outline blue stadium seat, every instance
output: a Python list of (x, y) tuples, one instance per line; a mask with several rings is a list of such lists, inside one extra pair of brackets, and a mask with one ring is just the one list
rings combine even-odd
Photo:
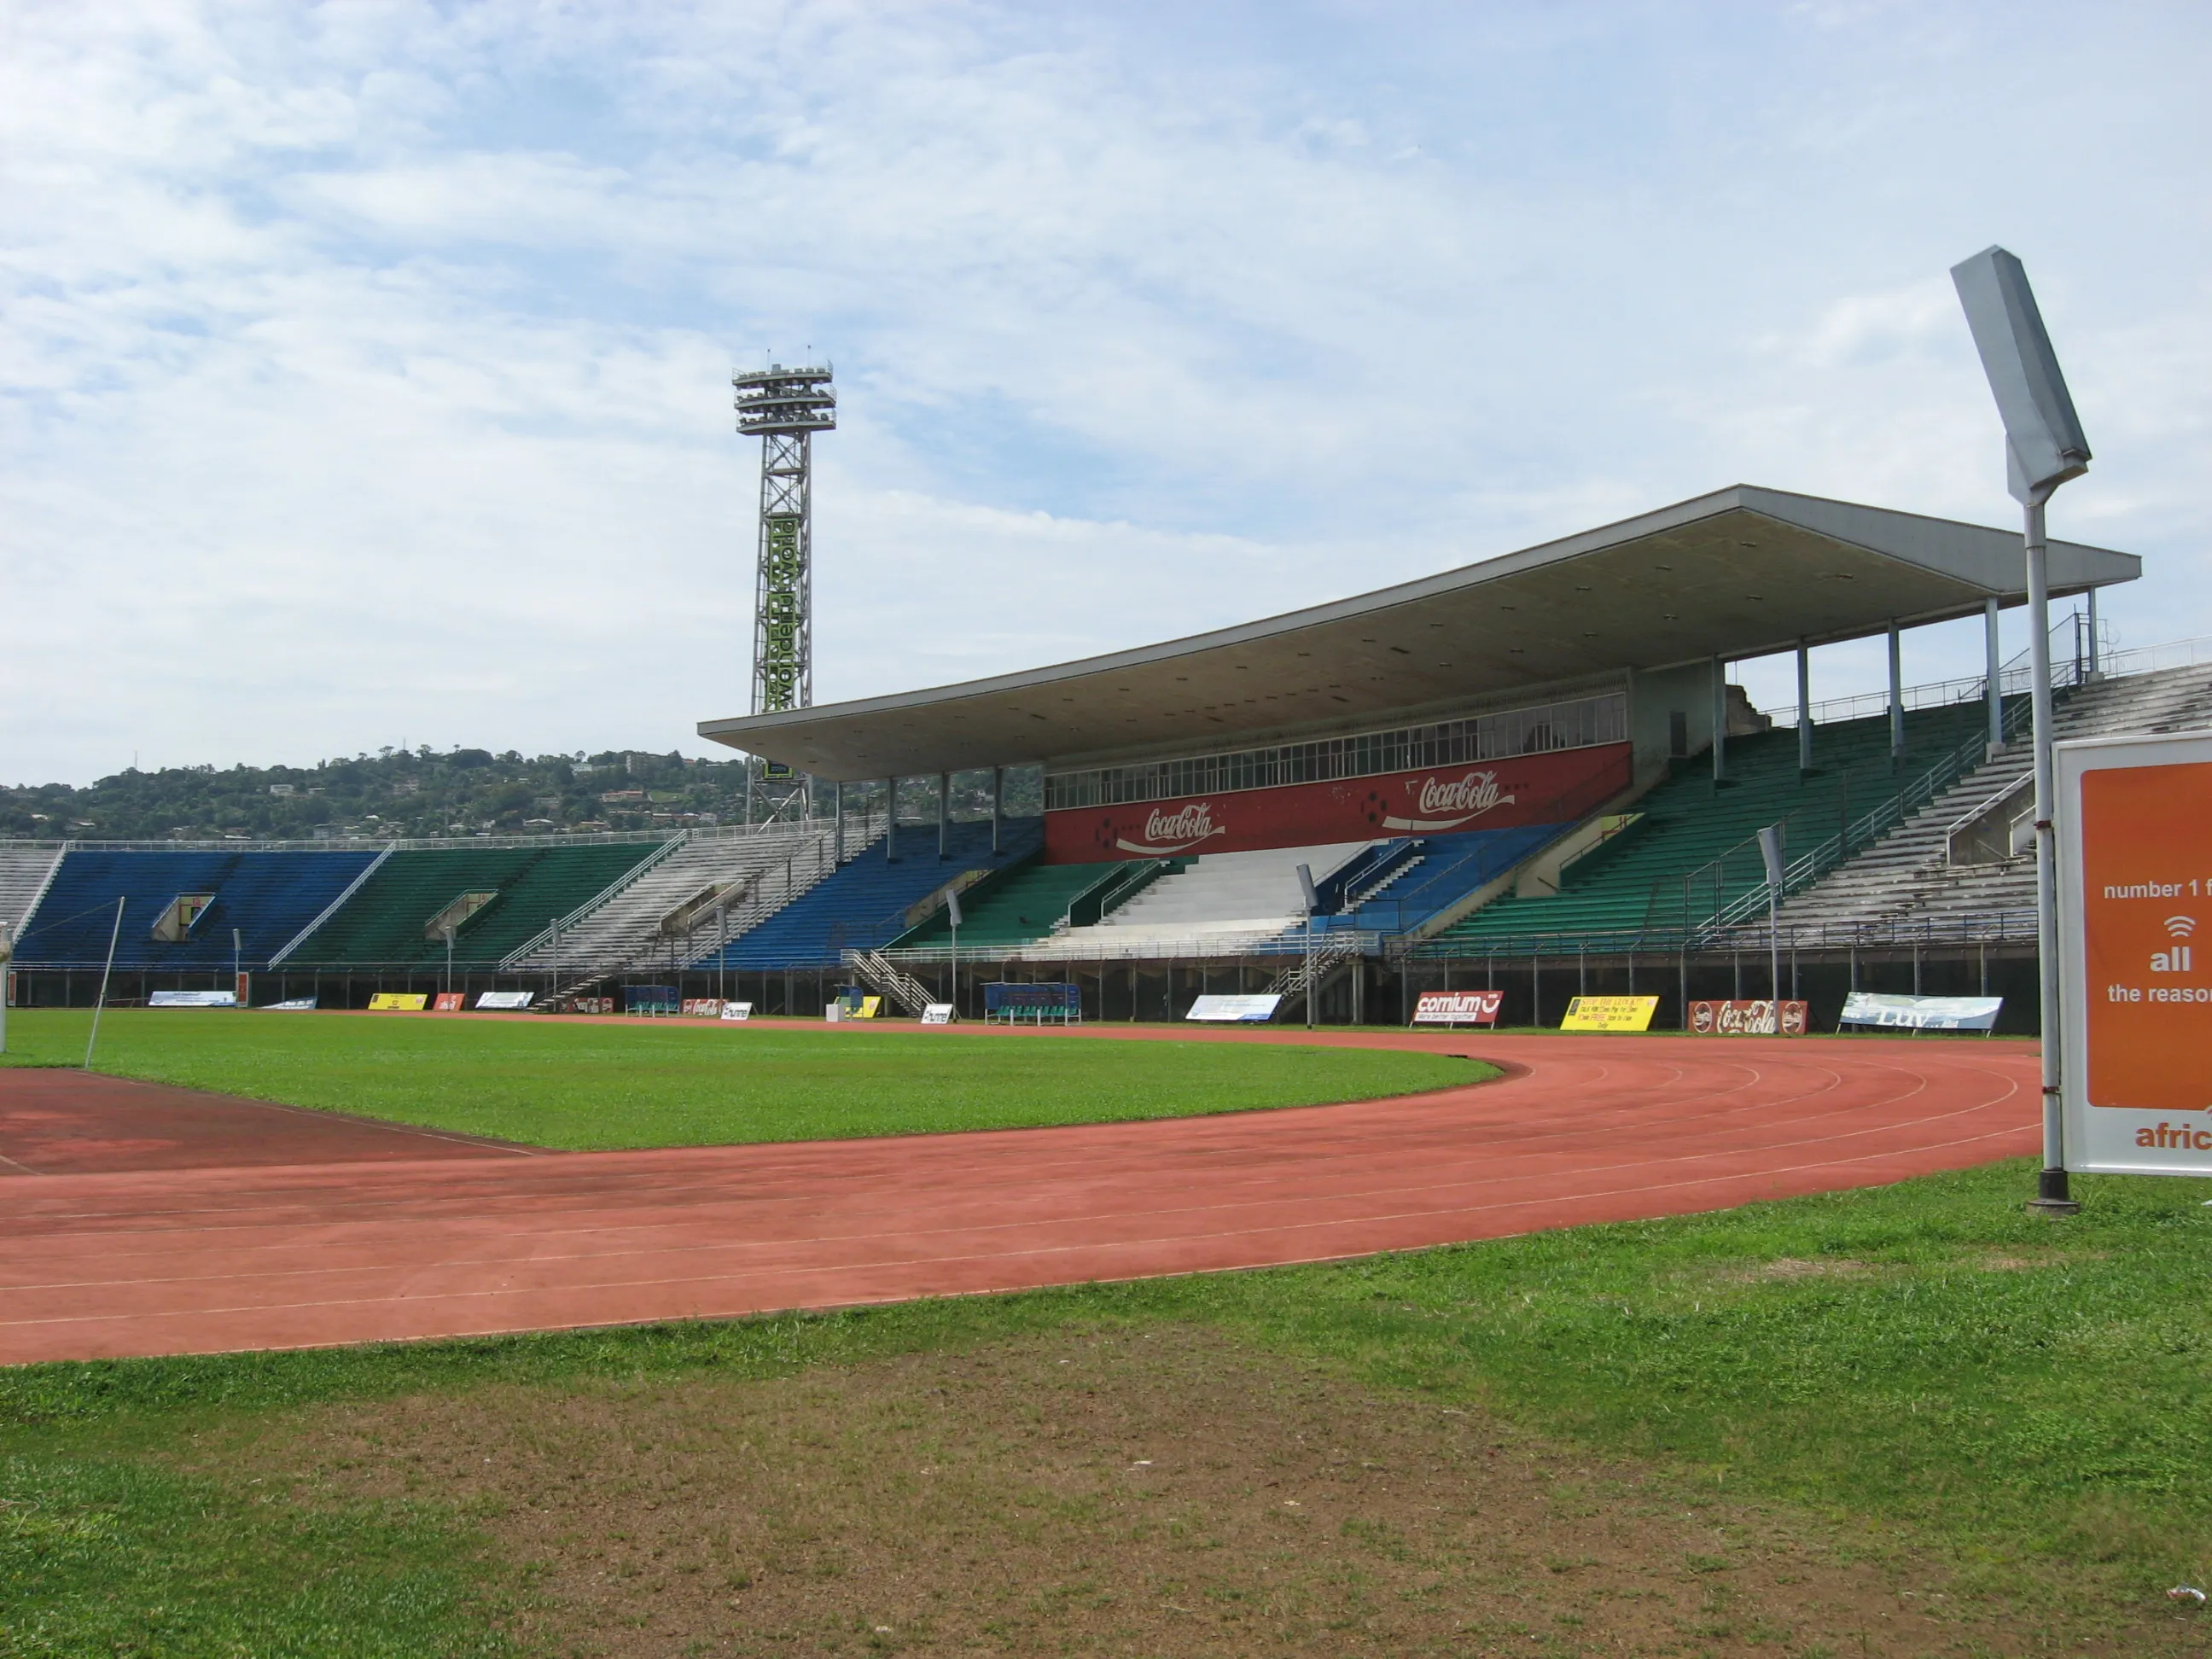
[[(25, 967), (99, 967), (106, 959), (118, 896), (125, 906), (114, 962), (129, 969), (228, 968), (233, 960), (233, 929), (242, 932), (241, 966), (258, 969), (299, 933), (368, 866), (374, 854), (358, 851), (222, 852), (133, 850), (70, 850), (18, 948), (18, 962)], [(154, 937), (154, 926), (181, 894), (211, 893), (216, 896), (183, 939), (167, 942)]]

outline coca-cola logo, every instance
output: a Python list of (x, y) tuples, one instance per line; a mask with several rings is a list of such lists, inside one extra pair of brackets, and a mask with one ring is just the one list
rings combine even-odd
[(1213, 823), (1208, 802), (1198, 802), (1175, 807), (1152, 809), (1147, 815), (1140, 839), (1135, 841), (1117, 834), (1115, 845), (1122, 850), (1156, 854), (1183, 852), (1209, 839), (1227, 833), (1224, 828)]
[(1171, 813), (1155, 809), (1147, 817), (1145, 833), (1146, 839), (1152, 842), (1182, 841), (1202, 838), (1215, 833), (1207, 803), (1198, 803), (1184, 806)]
[(1477, 770), (1455, 778), (1441, 778), (1433, 775), (1402, 786), (1415, 797), (1411, 817), (1385, 816), (1384, 826), (1399, 830), (1431, 831), (1455, 829), (1500, 806), (1514, 803), (1516, 797), (1502, 790), (1494, 770)]
[(1425, 814), (1455, 811), (1479, 814), (1497, 806), (1503, 797), (1492, 771), (1472, 772), (1457, 780), (1447, 781), (1432, 776), (1424, 779), (1418, 788), (1418, 809)]

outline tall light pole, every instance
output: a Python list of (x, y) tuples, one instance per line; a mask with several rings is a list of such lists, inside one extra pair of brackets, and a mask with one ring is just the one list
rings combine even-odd
[(1771, 994), (1777, 1035), (1781, 1035), (1778, 927), (1778, 902), (1786, 872), (1784, 854), (1784, 824), (1778, 823), (1760, 829), (1758, 836), (1769, 893)]
[(963, 916), (958, 893), (954, 890), (947, 894), (951, 934), (951, 999), (957, 1018), (958, 1011), (957, 952), (957, 936)]
[(2048, 629), (2048, 582), (2045, 504), (2060, 484), (2085, 472), (2092, 455), (2021, 260), (2000, 246), (1990, 247), (1954, 267), (1951, 273), (2007, 434), (2008, 491), (2022, 504), (2031, 642), (2034, 823), (2036, 854), (2044, 1157), (2034, 1207), (2055, 1213), (2073, 1212), (2064, 1155), (2061, 1090), (2061, 969), (2057, 927), (2051, 698)]
[[(738, 433), (763, 438), (751, 712), (758, 715), (811, 706), (811, 435), (836, 427), (836, 400), (830, 366), (793, 367), (774, 364), (765, 370), (732, 374)], [(757, 802), (765, 821), (811, 812), (811, 782), (787, 766), (756, 757), (749, 763), (746, 820), (752, 822)]]

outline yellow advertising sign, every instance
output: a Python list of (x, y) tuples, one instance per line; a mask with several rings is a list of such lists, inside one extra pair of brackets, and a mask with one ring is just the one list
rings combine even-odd
[(422, 1012), (427, 1007), (428, 1000), (428, 994), (380, 993), (371, 996), (368, 1007), (372, 1012)]
[(873, 1019), (878, 1017), (882, 1006), (883, 999), (878, 996), (868, 996), (862, 999), (855, 1017), (865, 1019)]
[(1647, 1031), (1660, 1000), (1656, 996), (1581, 996), (1571, 1000), (1560, 1029), (1565, 1031)]

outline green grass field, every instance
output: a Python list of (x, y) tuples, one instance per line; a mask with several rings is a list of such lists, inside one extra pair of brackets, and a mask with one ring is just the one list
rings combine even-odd
[[(815, 1030), (670, 1021), (628, 1024), (200, 1011), (112, 1010), (102, 1018), (94, 1066), (117, 1074), (558, 1148), (587, 1150), (774, 1141), (1161, 1118), (1400, 1095), (1462, 1085), (1495, 1075), (1495, 1068), (1452, 1056), (1267, 1044), (1074, 1041), (932, 1030)], [(85, 1011), (13, 1011), (5, 1064), (75, 1065), (82, 1060), (90, 1020)]]
[[(378, 1349), (33, 1367), (0, 1373), (0, 1653), (356, 1654), (613, 1651), (1350, 1651), (2146, 1655), (2202, 1651), (2202, 1620), (2163, 1592), (2212, 1571), (2212, 1406), (2203, 1388), (2212, 1343), (2212, 1218), (2206, 1183), (2082, 1179), (2083, 1214), (2057, 1224), (2022, 1213), (2033, 1173), (2019, 1163), (1879, 1189), (1331, 1266), (897, 1307), (844, 1315)], [(1547, 1512), (1693, 1524), (1713, 1540), (1672, 1561), (1666, 1640), (1597, 1636), (1632, 1607), (1598, 1553), (1528, 1557), (1522, 1581), (1453, 1575), (1448, 1550), (1395, 1535), (1382, 1493), (1307, 1492), (1342, 1507), (1342, 1523), (1290, 1536), (1239, 1531), (1285, 1508), (1259, 1481), (1192, 1487), (1148, 1537), (1112, 1503), (1040, 1495), (1038, 1462), (1071, 1407), (1126, 1385), (1065, 1368), (1194, 1329), (1213, 1334), (1093, 1449), (1109, 1474), (1184, 1431), (1199, 1445), (1229, 1436), (1245, 1402), (1305, 1389), (1297, 1435), (1317, 1449), (1374, 1443), (1373, 1461), (1435, 1464), (1418, 1497), (1495, 1521), (1497, 1449), (1550, 1450), (1537, 1503)], [(782, 1504), (799, 1462), (823, 1501), (848, 1490), (868, 1501), (756, 1539), (718, 1508), (677, 1544), (652, 1528), (759, 1464), (758, 1451), (685, 1458), (659, 1486), (641, 1474), (688, 1410), (716, 1422), (803, 1423), (748, 1503)], [(874, 1630), (878, 1577), (841, 1556), (882, 1504), (900, 1516), (891, 1548), (946, 1594), (931, 1642)], [(1030, 1548), (1055, 1537), (1069, 1591), (959, 1626), (997, 1548)], [(1807, 1615), (1806, 1574), (1875, 1576), (1881, 1607)], [(1302, 1644), (1257, 1638), (1256, 1610), (1352, 1607)], [(1083, 1637), (1101, 1618), (1152, 1616), (1168, 1634), (1116, 1644)], [(1442, 1594), (1474, 1643), (1415, 1639)], [(928, 1464), (962, 1457), (963, 1486), (928, 1498)], [(714, 1574), (694, 1623), (651, 1620)], [(1352, 1591), (1427, 1574), (1399, 1601)], [(489, 1449), (529, 1468), (492, 1487)]]

